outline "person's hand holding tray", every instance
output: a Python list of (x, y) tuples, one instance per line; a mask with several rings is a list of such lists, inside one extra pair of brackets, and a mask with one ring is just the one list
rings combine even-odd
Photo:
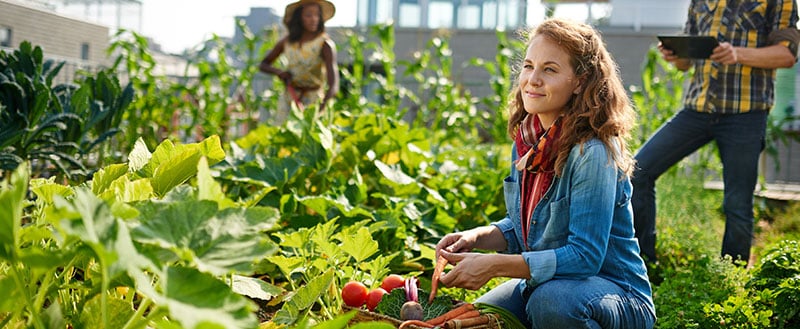
[(718, 41), (713, 37), (709, 36), (669, 36), (661, 35), (657, 38), (661, 41), (663, 47), (667, 49), (672, 50), (675, 55), (681, 58), (700, 59), (705, 59), (709, 58), (714, 49), (719, 45)]

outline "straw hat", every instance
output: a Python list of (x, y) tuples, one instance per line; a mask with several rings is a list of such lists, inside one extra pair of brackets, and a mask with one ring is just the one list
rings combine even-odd
[(295, 10), (307, 4), (319, 4), (322, 12), (322, 16), (323, 22), (327, 21), (334, 16), (335, 12), (335, 6), (330, 1), (322, 0), (300, 0), (286, 6), (284, 15), (283, 20), (284, 24), (288, 26), (290, 20)]

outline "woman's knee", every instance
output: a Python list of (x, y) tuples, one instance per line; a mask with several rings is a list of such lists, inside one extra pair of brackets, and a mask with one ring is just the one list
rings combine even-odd
[(527, 311), (534, 328), (558, 328), (568, 324), (584, 323), (590, 320), (590, 316), (582, 295), (573, 293), (572, 289), (565, 287), (556, 280), (545, 283), (535, 289), (527, 304)]

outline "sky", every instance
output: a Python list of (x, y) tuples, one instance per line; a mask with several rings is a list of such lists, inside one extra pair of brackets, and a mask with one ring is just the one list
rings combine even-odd
[[(251, 7), (273, 7), (278, 15), (282, 17), (285, 6), (294, 0), (142, 0), (142, 17), (141, 26), (143, 35), (151, 38), (162, 46), (163, 50), (169, 53), (181, 53), (184, 49), (193, 47), (210, 38), (214, 34), (225, 37), (232, 37), (235, 31), (234, 16), (248, 16)], [(333, 1), (337, 10), (335, 16), (328, 22), (326, 26), (353, 26), (355, 22), (356, 0)]]

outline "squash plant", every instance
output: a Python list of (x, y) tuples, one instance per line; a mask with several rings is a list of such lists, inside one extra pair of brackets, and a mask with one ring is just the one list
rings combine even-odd
[[(212, 137), (200, 143), (174, 145), (166, 141), (152, 153), (140, 144), (129, 156), (130, 162), (101, 168), (89, 183), (76, 186), (65, 186), (48, 179), (30, 179), (28, 165), (23, 162), (0, 187), (0, 225), (3, 229), (0, 245), (0, 290), (5, 298), (0, 303), (0, 326), (26, 326), (36, 328), (75, 326), (87, 328), (99, 328), (194, 327), (253, 328), (257, 323), (254, 303), (231, 289), (235, 278), (252, 273), (255, 260), (274, 252), (277, 248), (263, 233), (273, 229), (278, 214), (276, 209), (246, 206), (246, 201), (226, 199), (208, 168), (225, 157), (218, 138)], [(37, 198), (28, 200), (28, 188)]]

